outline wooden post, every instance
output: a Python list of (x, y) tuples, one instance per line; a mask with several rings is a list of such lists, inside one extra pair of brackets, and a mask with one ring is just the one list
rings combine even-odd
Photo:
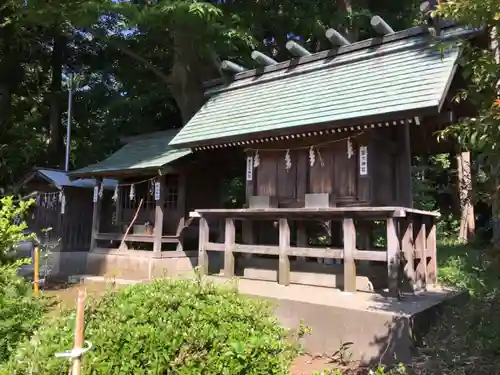
[(428, 217), (427, 222), (429, 223), (428, 227), (428, 231), (426, 243), (427, 253), (426, 251), (426, 256), (429, 257), (429, 261), (427, 265), (427, 273), (430, 284), (431, 282), (435, 287), (437, 284), (438, 271), (437, 258), (437, 249), (436, 226), (436, 219), (433, 217)]
[(123, 214), (123, 192), (122, 190), (118, 185), (117, 190), (117, 198), (115, 203), (116, 205), (115, 209), (116, 221), (116, 225), (119, 229), (120, 233), (121, 231), (122, 220)]
[[(82, 349), (84, 344), (84, 321), (85, 299), (85, 292), (80, 290), (78, 293), (77, 304), (76, 318), (75, 327), (75, 336), (73, 349), (78, 351)], [(72, 359), (71, 375), (81, 375), (81, 355)]]
[(386, 221), (387, 243), (387, 262), (388, 280), (388, 284), (389, 294), (394, 297), (399, 297), (399, 279), (400, 257), (400, 250), (398, 234), (395, 219), (389, 217)]
[[(255, 187), (255, 182), (253, 166), (254, 159), (251, 153), (247, 151), (246, 166), (246, 175), (245, 196), (247, 207), (250, 201), (250, 197), (254, 195)], [(255, 227), (254, 223), (250, 220), (243, 220), (242, 225), (242, 232), (243, 242), (250, 245), (255, 243)], [(243, 253), (243, 258), (247, 259), (251, 258), (251, 254)]]
[[(306, 150), (297, 150), (297, 199), (300, 201), (305, 202), (305, 194), (307, 193), (308, 181), (307, 177), (308, 169), (308, 158)], [(297, 246), (302, 247), (308, 247), (308, 238), (306, 225), (306, 221), (300, 220), (302, 221), (296, 221), (297, 241)], [(298, 260), (305, 261), (305, 257), (298, 257)]]
[[(96, 237), (99, 232), (100, 226), (100, 220), (102, 204), (102, 200), (99, 196), (99, 190), (102, 183), (102, 179), (100, 178), (96, 180), (96, 187), (94, 187), (94, 194), (93, 198), (94, 202), (93, 206), (92, 227), (91, 236), (90, 251), (93, 251), (97, 246), (97, 242)], [(95, 190), (97, 186), (97, 195)]]
[(39, 292), (39, 247), (35, 246), (33, 251), (34, 251), (33, 257), (34, 269), (33, 268), (34, 276), (33, 280), (34, 296), (38, 298)]
[(399, 148), (400, 156), (398, 159), (398, 198), (399, 204), (409, 208), (413, 207), (413, 192), (412, 187), (411, 164), (411, 152), (410, 131), (410, 127), (407, 120), (404, 125), (399, 127), (399, 135), (401, 147)]
[(198, 264), (201, 274), (204, 275), (208, 274), (208, 257), (206, 249), (207, 244), (209, 241), (209, 228), (207, 220), (205, 218), (201, 217), (199, 221), (199, 245)]
[(278, 279), (278, 283), (282, 285), (290, 285), (290, 264), (288, 254), (288, 250), (290, 247), (290, 229), (288, 219), (283, 218), (279, 220), (279, 264)]
[(356, 292), (356, 266), (354, 256), (356, 249), (356, 231), (353, 218), (344, 218), (343, 221), (343, 232), (344, 254), (344, 292)]
[(234, 276), (235, 260), (233, 251), (235, 246), (235, 226), (234, 219), (230, 218), (225, 218), (225, 241), (224, 264), (224, 277), (230, 278)]
[(400, 225), (402, 236), (402, 251), (404, 255), (406, 262), (403, 271), (403, 278), (404, 276), (403, 285), (404, 291), (407, 291), (411, 293), (415, 291), (415, 280), (414, 257), (414, 252), (415, 250), (413, 234), (413, 217), (410, 216), (405, 218), (400, 221)]
[(427, 238), (426, 231), (426, 224), (424, 218), (420, 215), (418, 218), (418, 226), (416, 240), (415, 238), (416, 253), (419, 258), (420, 259), (416, 268), (416, 275), (417, 285), (418, 289), (426, 290), (427, 278), (427, 267), (426, 256), (427, 258), (426, 247), (427, 243), (426, 238)]
[(159, 196), (155, 190), (155, 211), (154, 230), (154, 234), (153, 251), (157, 253), (162, 252), (162, 243), (163, 227), (164, 211), (165, 189), (165, 176), (158, 176), (159, 190)]

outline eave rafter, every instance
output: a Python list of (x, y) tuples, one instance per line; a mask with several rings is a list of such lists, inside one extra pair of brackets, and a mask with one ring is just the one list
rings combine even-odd
[(361, 131), (393, 126), (402, 125), (406, 122), (420, 126), (420, 119), (417, 115), (416, 117), (389, 121), (383, 121), (358, 125), (346, 126), (334, 128), (326, 128), (322, 130), (302, 132), (293, 133), (288, 135), (272, 136), (224, 143), (194, 147), (192, 149), (196, 151), (214, 149), (243, 146), (253, 144), (257, 144), (280, 141), (283, 140), (297, 139), (334, 134), (357, 131)]

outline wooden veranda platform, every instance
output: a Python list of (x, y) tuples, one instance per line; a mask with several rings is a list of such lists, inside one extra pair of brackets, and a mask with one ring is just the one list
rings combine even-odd
[[(278, 282), (283, 285), (290, 285), (290, 256), (338, 259), (343, 261), (344, 290), (348, 292), (356, 292), (356, 261), (383, 262), (387, 264), (388, 291), (391, 295), (399, 296), (402, 291), (410, 291), (425, 290), (427, 284), (437, 284), (436, 241), (436, 220), (438, 213), (402, 207), (334, 207), (330, 208), (277, 208), (255, 209), (217, 209), (197, 210), (191, 213), (191, 217), (199, 217), (199, 264), (203, 273), (208, 271), (208, 251), (224, 252), (224, 276), (233, 277), (235, 273), (235, 253), (270, 255), (279, 256)], [(343, 248), (291, 247), (290, 225), (292, 221), (341, 221), (343, 229)], [(236, 243), (235, 220), (251, 221), (264, 220), (278, 221), (279, 245), (275, 246)], [(364, 222), (384, 221), (386, 229), (386, 248), (359, 250), (356, 242), (357, 226), (363, 226)], [(209, 218), (225, 219), (225, 243), (210, 242), (208, 223)]]

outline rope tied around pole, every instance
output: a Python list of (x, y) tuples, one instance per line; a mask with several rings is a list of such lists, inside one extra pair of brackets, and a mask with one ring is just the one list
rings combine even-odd
[(89, 341), (85, 341), (86, 347), (78, 348), (73, 348), (73, 349), (58, 353), (55, 353), (55, 357), (61, 358), (62, 357), (66, 357), (70, 359), (71, 360), (78, 358), (80, 358), (87, 352), (92, 348), (92, 343)]

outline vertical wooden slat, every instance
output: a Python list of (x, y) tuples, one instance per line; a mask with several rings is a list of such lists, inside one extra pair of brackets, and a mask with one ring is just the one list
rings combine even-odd
[(278, 283), (282, 285), (290, 285), (290, 264), (288, 254), (288, 250), (290, 247), (290, 229), (288, 219), (283, 218), (279, 220), (279, 262)]
[(235, 260), (233, 251), (235, 246), (235, 226), (234, 219), (230, 218), (225, 218), (225, 241), (224, 264), (224, 276), (230, 278), (234, 276)]
[(402, 251), (404, 255), (406, 262), (403, 272), (403, 286), (404, 290), (409, 292), (413, 292), (415, 288), (415, 280), (414, 257), (414, 252), (415, 250), (413, 234), (413, 217), (410, 216), (400, 221), (400, 225), (402, 236)]
[(427, 273), (430, 284), (431, 282), (435, 287), (437, 284), (438, 271), (437, 260), (437, 249), (436, 226), (436, 221), (434, 217), (428, 217), (426, 221), (427, 221), (428, 225), (428, 231), (426, 245), (426, 255), (430, 258), (427, 267)]
[[(99, 232), (100, 227), (100, 223), (102, 203), (102, 199), (98, 197), (97, 201), (93, 204), (92, 227), (91, 236), (90, 251), (91, 251), (97, 247), (97, 243), (96, 236)], [(95, 185), (99, 187), (102, 182), (102, 179), (98, 179)]]
[(344, 253), (344, 291), (349, 292), (356, 292), (356, 266), (354, 258), (354, 254), (356, 250), (356, 231), (353, 218), (344, 218), (343, 221), (343, 231)]
[(157, 253), (162, 251), (162, 242), (163, 228), (164, 212), (165, 190), (165, 176), (158, 176), (158, 179), (160, 187), (160, 193), (159, 200), (155, 200), (155, 209), (154, 230), (154, 234), (153, 251)]
[(417, 288), (426, 290), (427, 278), (427, 267), (426, 256), (427, 258), (426, 249), (426, 240), (427, 236), (426, 231), (426, 224), (421, 214), (415, 222), (418, 224), (417, 235), (415, 241), (416, 251), (417, 257), (420, 259), (416, 268), (416, 272)]
[(208, 257), (206, 249), (206, 246), (209, 241), (209, 228), (208, 223), (206, 219), (202, 217), (199, 221), (199, 245), (198, 262), (198, 266), (200, 270), (201, 274), (206, 275), (208, 272)]
[(395, 219), (389, 217), (386, 221), (387, 243), (387, 260), (388, 282), (388, 287), (390, 295), (395, 297), (399, 297), (399, 281), (400, 253), (400, 249), (397, 229)]

